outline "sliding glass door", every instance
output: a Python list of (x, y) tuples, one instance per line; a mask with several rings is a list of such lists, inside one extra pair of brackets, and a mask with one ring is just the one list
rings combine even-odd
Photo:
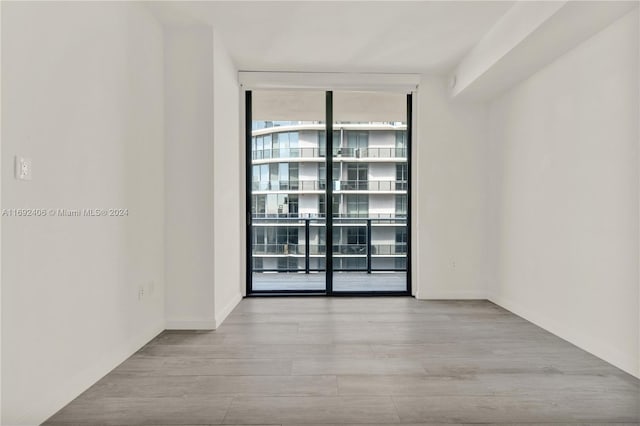
[(349, 92), (333, 92), (333, 163), (335, 172), (333, 176), (333, 203), (335, 207), (332, 220), (333, 240), (333, 292), (407, 292), (407, 284), (408, 224), (407, 220), (408, 186), (407, 115), (407, 95), (392, 93)]
[(247, 142), (247, 241), (248, 253), (247, 294), (309, 293), (328, 294), (409, 294), (410, 210), (409, 182), (410, 170), (410, 96), (392, 93), (299, 91), (265, 91), (250, 92), (246, 94)]
[(324, 292), (326, 288), (326, 176), (322, 173), (327, 161), (325, 145), (325, 91), (256, 91), (248, 96), (247, 110), (252, 114), (247, 130), (250, 135), (247, 164), (248, 191), (249, 223), (250, 272), (248, 278), (251, 284), (250, 292)]

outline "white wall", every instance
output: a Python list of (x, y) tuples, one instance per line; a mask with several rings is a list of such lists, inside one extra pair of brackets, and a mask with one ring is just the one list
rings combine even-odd
[[(378, 214), (391, 215), (395, 214), (396, 202), (396, 198), (397, 194), (369, 194), (369, 212), (372, 214)], [(386, 178), (389, 180), (395, 179), (395, 176), (391, 178)], [(395, 230), (394, 233), (395, 236)]]
[[(377, 147), (390, 148), (396, 148), (396, 131), (373, 131), (369, 133), (368, 143), (368, 147), (373, 148)], [(402, 111), (406, 110), (406, 107), (403, 105)], [(400, 121), (406, 121), (406, 118), (399, 120)]]
[(491, 204), (495, 209), (493, 213), (492, 233), (495, 237), (493, 278), (490, 287), (490, 298), (497, 303), (632, 374), (640, 375), (639, 355), (638, 186), (639, 93), (638, 80), (638, 13), (636, 9), (512, 89), (492, 103), (490, 112), (491, 154), (493, 163)]
[[(2, 2), (2, 208), (129, 208), (129, 217), (3, 217), (2, 288), (2, 425), (39, 424), (161, 331), (164, 325), (163, 218), (163, 53), (161, 28), (147, 12), (135, 4)], [(33, 180), (28, 182), (13, 179), (13, 156), (17, 154), (33, 158)], [(145, 288), (145, 298), (138, 300), (139, 285)]]
[(214, 216), (215, 302), (215, 314), (216, 326), (220, 325), (242, 298), (241, 287), (245, 281), (243, 254), (241, 244), (244, 227), (244, 211), (238, 199), (245, 190), (241, 177), (245, 170), (239, 170), (239, 165), (244, 164), (240, 148), (242, 142), (240, 138), (240, 94), (236, 68), (218, 36), (214, 34), (213, 45), (214, 137), (214, 191), (215, 207)]
[(167, 288), (166, 301), (167, 329), (215, 329), (231, 311), (240, 300), (243, 280), (241, 248), (241, 221), (244, 217), (238, 197), (242, 197), (241, 175), (239, 86), (237, 80), (237, 71), (224, 47), (210, 27), (189, 26), (185, 27), (166, 27), (165, 32), (165, 85), (166, 171), (165, 175), (166, 195), (166, 266)]
[(368, 164), (368, 179), (374, 181), (394, 181), (396, 178), (396, 163), (377, 163), (373, 162)]
[(215, 328), (214, 283), (214, 159), (213, 36), (211, 28), (203, 27), (166, 28), (164, 33), (165, 47), (165, 107), (166, 151), (165, 166), (166, 208), (166, 306), (167, 328)]
[(468, 103), (458, 104), (449, 99), (445, 78), (423, 76), (419, 89), (417, 111), (418, 128), (412, 145), (413, 167), (412, 205), (413, 211), (413, 281), (417, 298), (424, 299), (445, 299), (486, 298), (488, 260), (486, 246), (488, 236), (486, 227), (487, 217), (486, 193), (487, 189), (486, 139), (487, 131), (487, 114), (485, 105)]

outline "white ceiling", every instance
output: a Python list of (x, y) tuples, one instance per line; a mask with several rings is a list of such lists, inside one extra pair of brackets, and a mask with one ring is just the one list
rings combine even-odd
[(165, 25), (191, 25), (199, 23), (212, 26), (223, 41), (240, 70), (266, 71), (365, 72), (445, 73), (450, 71), (461, 59), (512, 5), (512, 1), (462, 1), (456, 2), (426, 1), (341, 1), (267, 1), (179, 2), (155, 2), (150, 6)]

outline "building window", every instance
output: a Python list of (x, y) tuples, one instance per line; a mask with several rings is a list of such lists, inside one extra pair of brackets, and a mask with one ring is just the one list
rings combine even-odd
[(257, 144), (258, 148), (262, 153), (262, 158), (272, 158), (272, 135), (265, 135), (257, 137)]
[(299, 163), (289, 163), (289, 174), (288, 178), (289, 184), (289, 189), (294, 190), (300, 189), (299, 188)]
[(273, 189), (287, 190), (289, 185), (289, 163), (277, 163), (278, 173), (278, 181), (276, 185), (272, 186)]
[(275, 133), (273, 136), (273, 146), (274, 158), (286, 158), (296, 156), (298, 146), (299, 138), (298, 132), (283, 132), (279, 133)]
[(291, 226), (280, 226), (276, 228), (277, 242), (279, 244), (298, 244), (298, 236), (299, 232), (297, 227)]
[(264, 195), (255, 195), (254, 198), (252, 209), (252, 213), (253, 213), (258, 216), (265, 216), (266, 210), (266, 196)]
[[(326, 184), (326, 164), (323, 163), (318, 165), (318, 175), (319, 189), (324, 191)], [(335, 182), (341, 180), (341, 169), (339, 163), (333, 163), (333, 174), (332, 178)]]
[(344, 183), (344, 187), (341, 189), (348, 190), (368, 190), (368, 164), (362, 163), (348, 163), (347, 166), (347, 179)]
[(406, 157), (407, 155), (406, 149), (407, 145), (406, 134), (407, 136), (406, 130), (399, 130), (395, 132), (395, 139), (396, 157)]
[(407, 253), (407, 227), (396, 227), (395, 239), (396, 243), (395, 253), (400, 254)]
[(333, 215), (334, 217), (338, 217), (340, 216), (342, 212), (340, 210), (341, 203), (340, 202), (340, 195), (334, 195), (333, 198), (332, 203)]
[(406, 217), (407, 213), (407, 195), (405, 194), (398, 194), (397, 196), (396, 194), (395, 205), (395, 215), (398, 217)]
[(295, 195), (296, 199), (295, 205), (296, 213), (290, 213), (289, 200), (290, 196), (286, 194), (266, 194), (264, 195), (257, 195), (255, 201), (257, 207), (256, 212), (264, 216), (269, 217), (297, 215), (298, 202), (297, 201), (297, 195)]
[(401, 182), (406, 182), (408, 177), (408, 168), (406, 163), (402, 163), (400, 164), (396, 164), (396, 181)]
[(323, 190), (325, 189), (326, 179), (326, 164), (323, 164), (323, 163), (318, 165), (318, 177), (319, 189)]
[(282, 158), (295, 157), (299, 155), (299, 136), (298, 132), (284, 132), (280, 133), (277, 133), (252, 137), (252, 158), (255, 159)]
[[(318, 131), (318, 137), (319, 157), (326, 157), (326, 131)], [(341, 145), (341, 132), (338, 130), (333, 130), (333, 142), (334, 152), (337, 152), (337, 150)]]
[(358, 227), (351, 227), (347, 228), (347, 245), (355, 245), (366, 246), (367, 243), (366, 238), (366, 228), (362, 226)]
[(265, 191), (266, 190), (284, 190), (291, 189), (295, 190), (299, 188), (299, 163), (270, 163), (272, 164), (254, 165), (252, 168), (252, 174), (253, 190)]
[(408, 168), (406, 163), (396, 164), (396, 176), (395, 189), (398, 190), (405, 191), (407, 190), (408, 172)]
[(266, 235), (264, 227), (254, 227), (254, 228), (253, 236), (254, 244), (260, 245), (264, 245), (265, 241)]
[(368, 178), (368, 164), (360, 163), (348, 163), (347, 166), (347, 179), (349, 180), (366, 181)]
[(278, 163), (272, 163), (268, 165), (269, 167), (269, 172), (270, 188), (268, 189), (275, 190), (279, 189), (279, 177), (280, 173), (279, 170), (280, 168)]
[(279, 226), (275, 227), (266, 227), (266, 242), (269, 246), (269, 254), (288, 254), (295, 250), (298, 244), (299, 229), (296, 227)]
[(288, 202), (288, 212), (289, 216), (298, 216), (299, 200), (298, 195), (289, 195), (287, 200)]
[(368, 217), (369, 203), (369, 198), (368, 194), (345, 194), (346, 202), (346, 213), (348, 217)]
[(351, 149), (355, 149), (368, 148), (369, 132), (365, 131), (360, 131), (346, 130), (345, 133), (346, 143), (346, 147)]

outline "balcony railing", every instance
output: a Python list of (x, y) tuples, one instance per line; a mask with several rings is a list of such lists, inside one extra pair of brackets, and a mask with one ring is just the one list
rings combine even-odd
[[(406, 223), (407, 213), (364, 213), (346, 214), (334, 213), (332, 218), (338, 219), (342, 222), (347, 221), (361, 221), (368, 219), (376, 220), (376, 223), (387, 223), (390, 221), (396, 221)], [(252, 212), (251, 217), (258, 220), (263, 219), (267, 222), (269, 221), (286, 222), (291, 222), (295, 225), (296, 221), (303, 225), (303, 219), (323, 219), (327, 217), (324, 213), (278, 213)], [(312, 221), (312, 225), (316, 224)]]
[[(306, 255), (306, 244), (288, 244), (253, 244), (252, 246), (254, 255)], [(316, 255), (323, 254), (326, 247), (324, 244), (309, 244), (309, 255)]]
[(334, 157), (353, 158), (406, 158), (407, 154), (407, 148), (385, 147), (378, 147), (356, 148), (342, 147), (344, 148), (334, 148), (333, 153)]
[[(271, 255), (275, 256), (290, 255), (306, 255), (306, 244), (252, 244), (253, 255)], [(359, 255), (364, 257), (368, 255), (368, 244), (365, 243), (361, 244), (334, 244), (332, 252), (335, 257)], [(386, 256), (403, 255), (407, 253), (407, 247), (406, 243), (397, 243), (393, 244), (371, 244), (371, 255)], [(324, 255), (327, 246), (323, 244), (309, 244), (309, 255)]]
[(339, 191), (407, 191), (407, 181), (401, 181), (393, 180), (385, 181), (363, 180), (343, 180), (334, 182), (334, 190)]
[(289, 181), (284, 181), (264, 181), (252, 182), (252, 191), (283, 191), (281, 190), (290, 191), (310, 191), (325, 190), (325, 182), (315, 180), (313, 181), (301, 181), (297, 180)]
[(372, 255), (384, 256), (387, 255), (405, 255), (407, 252), (407, 243), (397, 243), (393, 244), (372, 244)]
[[(344, 148), (334, 148), (333, 153), (335, 158), (368, 158), (372, 159), (377, 158), (389, 159), (396, 158), (407, 158), (407, 148), (383, 147), (355, 148)], [(327, 155), (325, 148), (316, 148), (311, 147), (307, 148), (275, 148), (252, 150), (252, 160), (280, 159), (297, 158), (323, 158)]]
[(326, 150), (319, 148), (275, 148), (271, 149), (252, 150), (252, 159), (255, 160), (278, 159), (287, 158), (324, 158), (326, 154)]
[[(402, 255), (407, 254), (407, 247), (406, 243), (384, 244), (377, 244), (371, 243), (371, 255), (385, 256)], [(364, 244), (334, 244), (333, 251), (334, 256), (347, 255), (355, 255), (368, 256), (368, 244)]]
[[(385, 181), (363, 180), (343, 180), (339, 181), (334, 181), (334, 191), (407, 191), (408, 188), (407, 181), (401, 181), (393, 180)], [(325, 190), (325, 182), (316, 180), (302, 181), (288, 181), (264, 181), (252, 182), (252, 191), (321, 191)]]
[[(293, 270), (289, 269), (269, 269), (275, 272), (292, 272), (296, 271), (310, 273), (310, 256), (323, 256), (326, 252), (326, 245), (317, 241), (324, 242), (324, 231), (317, 230), (325, 225), (308, 219), (290, 218), (261, 218), (260, 226), (282, 226), (282, 222), (288, 226), (303, 227), (304, 235), (301, 243), (286, 243), (280, 244), (252, 243), (252, 258), (282, 258), (283, 256), (293, 258), (297, 257), (304, 259), (305, 268)], [(357, 227), (366, 227), (366, 232), (358, 242), (350, 243), (338, 240), (331, 248), (332, 256), (336, 258), (359, 258), (366, 259), (366, 267), (356, 268), (371, 273), (373, 257), (406, 257), (408, 252), (407, 242), (376, 242), (372, 236), (372, 227), (375, 221), (369, 218), (355, 222), (351, 219), (340, 220), (344, 224)], [(406, 218), (400, 222), (395, 223), (395, 226), (406, 226)], [(376, 269), (376, 271), (391, 270), (397, 269)], [(312, 237), (311, 228), (316, 230)], [(263, 268), (255, 271), (265, 271)]]

